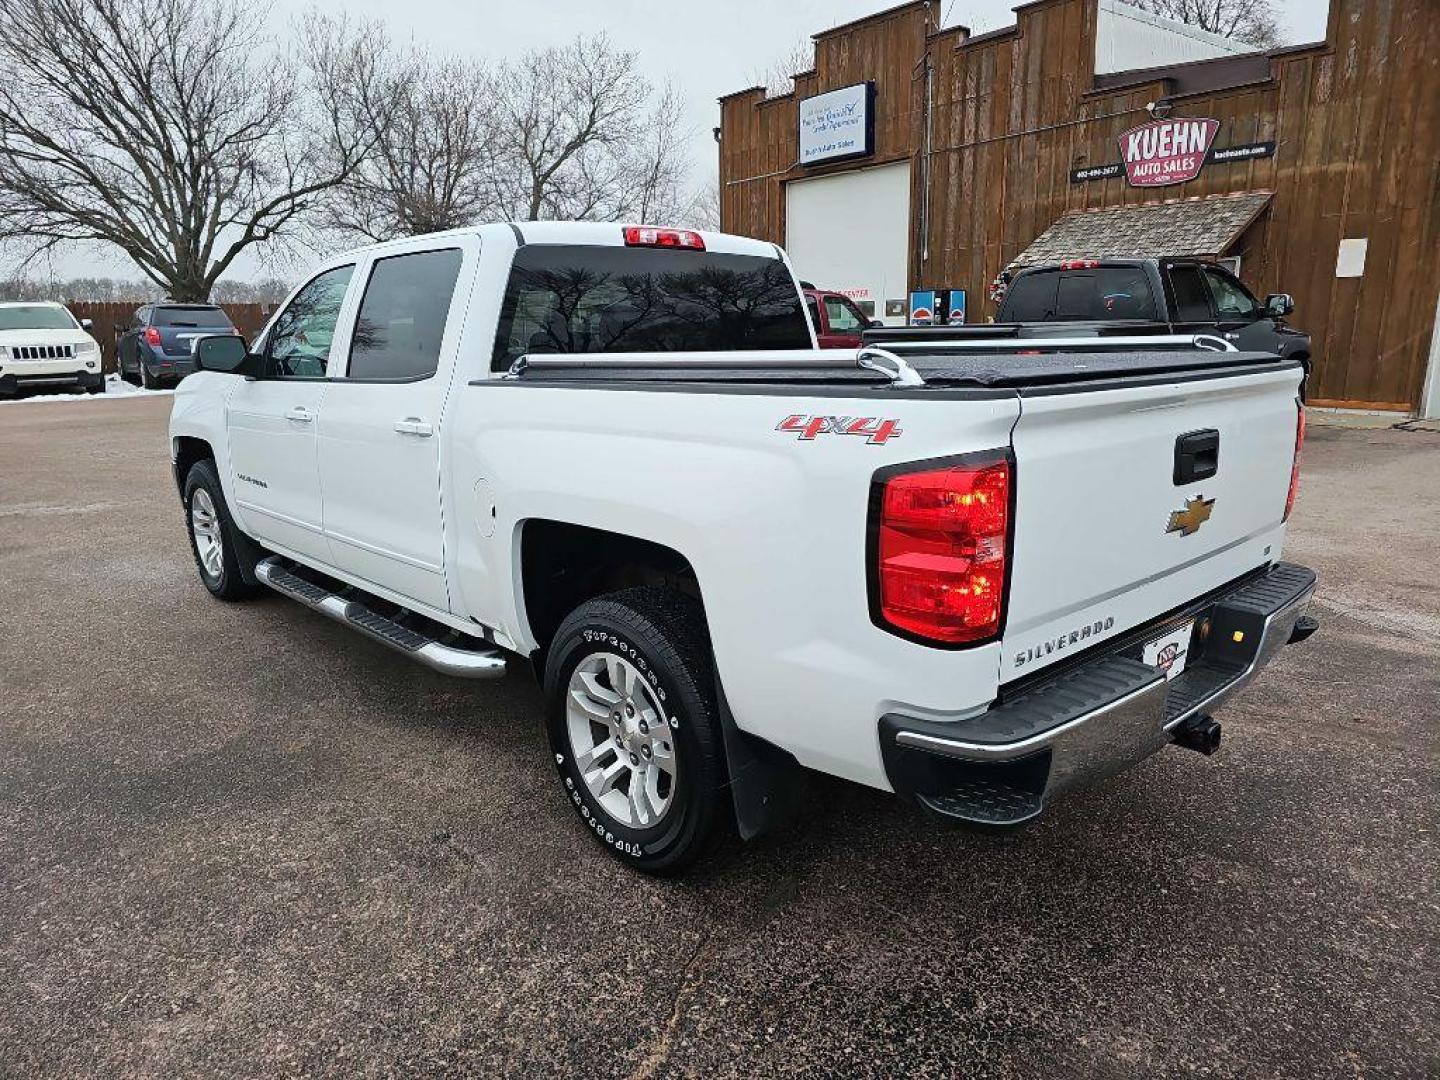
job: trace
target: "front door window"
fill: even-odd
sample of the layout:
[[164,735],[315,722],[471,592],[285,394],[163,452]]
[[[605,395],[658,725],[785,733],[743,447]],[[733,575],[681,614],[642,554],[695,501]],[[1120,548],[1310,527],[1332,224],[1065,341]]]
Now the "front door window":
[[863,329],[865,324],[858,311],[844,298],[837,296],[826,296],[824,302],[831,332],[835,333],[850,334],[858,333]]
[[345,294],[354,268],[349,265],[327,270],[312,280],[301,289],[278,317],[269,332],[265,352],[271,363],[271,376],[277,378],[323,378],[326,373],[331,346]]

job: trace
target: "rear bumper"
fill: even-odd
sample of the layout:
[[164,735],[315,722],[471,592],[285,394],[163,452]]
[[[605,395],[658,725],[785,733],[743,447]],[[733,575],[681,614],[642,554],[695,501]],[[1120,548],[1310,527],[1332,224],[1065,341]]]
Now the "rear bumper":
[[142,357],[141,362],[153,379],[180,379],[194,372],[194,362],[192,357],[181,358],[163,355],[156,355],[148,358]]
[[[1038,815],[1052,797],[1115,774],[1152,755],[1253,680],[1283,646],[1313,630],[1313,623],[1297,628],[1314,591],[1316,574],[1295,564],[1280,563],[1226,591],[1170,616],[996,705],[983,715],[961,722],[932,722],[887,714],[880,722],[881,745],[890,784],[942,816],[974,824],[1017,825]],[[1162,673],[1138,658],[1142,642],[1193,619],[1194,628],[1186,670],[1167,684]]]

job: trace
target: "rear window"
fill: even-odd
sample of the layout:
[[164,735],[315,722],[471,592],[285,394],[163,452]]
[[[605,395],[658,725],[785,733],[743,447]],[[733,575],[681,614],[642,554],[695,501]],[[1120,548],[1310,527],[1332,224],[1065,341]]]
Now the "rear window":
[[524,354],[807,349],[813,347],[800,293],[783,262],[775,258],[679,250],[532,244],[517,251],[505,294],[493,356],[493,368],[503,370]]
[[1055,311],[1058,273],[1054,272],[1038,272],[1018,276],[1008,288],[1001,319],[1006,322],[1030,322],[1047,321],[1053,318]]
[[211,306],[171,306],[154,308],[150,324],[159,327],[189,327],[230,329],[232,325],[229,319],[221,309]]
[[77,324],[68,311],[61,307],[48,304],[33,304],[35,305],[0,306],[0,330],[62,329],[67,330],[75,329]]
[[1102,267],[1096,273],[1096,293],[1091,317],[1098,320],[1111,319],[1130,319],[1159,321],[1159,317],[1146,273],[1142,267]]
[[1064,320],[1136,320],[1159,321],[1159,316],[1143,267],[1100,267],[1071,271],[1044,271],[1019,277],[1011,286],[1006,298],[1003,322],[1038,322]]
[[1094,305],[1095,289],[1095,276],[1091,271],[1082,273],[1063,273],[1059,275],[1055,315],[1056,320],[1089,320]]

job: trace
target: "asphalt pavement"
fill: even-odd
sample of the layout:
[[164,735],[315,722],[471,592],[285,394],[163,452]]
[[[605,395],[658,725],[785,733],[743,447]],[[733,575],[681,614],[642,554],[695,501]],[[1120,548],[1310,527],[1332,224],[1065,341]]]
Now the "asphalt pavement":
[[1249,1077],[1436,1076],[1440,1069],[1436,828],[1440,825],[1440,433],[1312,426],[1288,556],[1318,569],[1320,634],[1285,653],[1221,716],[1226,743],[1213,759],[1171,748],[1109,785],[1056,803],[1035,826],[1008,836],[939,830],[894,797],[828,779],[814,782],[801,820],[778,836],[730,847],[686,881],[655,881],[624,870],[590,840],[560,794],[543,740],[540,691],[522,670],[493,685],[447,681],[280,597],[226,606],[203,591],[189,555],[164,443],[168,398],[0,405],[0,1077],[372,1075],[755,1076],[818,1074],[1031,1077]]

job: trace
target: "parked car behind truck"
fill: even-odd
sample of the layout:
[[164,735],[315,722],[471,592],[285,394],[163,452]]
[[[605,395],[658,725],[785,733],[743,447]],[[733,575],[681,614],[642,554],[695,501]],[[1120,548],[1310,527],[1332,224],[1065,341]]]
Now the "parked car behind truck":
[[834,348],[858,349],[862,343],[862,334],[865,329],[883,325],[880,321],[869,318],[853,300],[841,293],[816,287],[807,282],[801,282],[806,302],[807,312],[814,329],[818,346],[823,349]]
[[224,333],[238,333],[224,311],[216,305],[157,302],[139,307],[125,328],[117,336],[117,368],[122,379],[132,381],[145,388],[153,388],[176,383],[194,370],[192,352],[194,341],[203,336]]
[[89,321],[80,322],[61,304],[50,302],[0,303],[0,396],[14,396],[23,390],[74,387],[93,394],[104,393],[100,348],[89,332]]
[[971,340],[1000,336],[1068,335],[1214,334],[1243,351],[1267,352],[1308,365],[1311,355],[1311,337],[1285,323],[1295,306],[1287,294],[1270,295],[1262,304],[1233,274],[1219,264],[1193,259],[1105,259],[1076,259],[1024,268],[1011,277],[994,324],[954,327],[877,329],[865,333],[867,343],[942,337]]
[[1009,356],[819,351],[787,261],[772,245],[728,235],[599,223],[497,224],[386,243],[332,258],[289,298],[251,347],[227,336],[200,340],[197,372],[176,391],[170,427],[173,462],[200,581],[216,597],[235,601],[267,586],[439,672],[493,678],[520,657],[545,685],[548,741],[563,795],[591,834],[629,865],[657,873],[684,867],[731,821],[748,837],[771,825],[801,766],[906,795],[947,821],[1014,827],[1034,817],[1063,792],[1121,770],[1172,742],[1210,753],[1220,734],[1210,713],[1312,625],[1302,618],[1316,578],[1280,557],[1298,476],[1301,365],[1272,355],[1187,347]]

